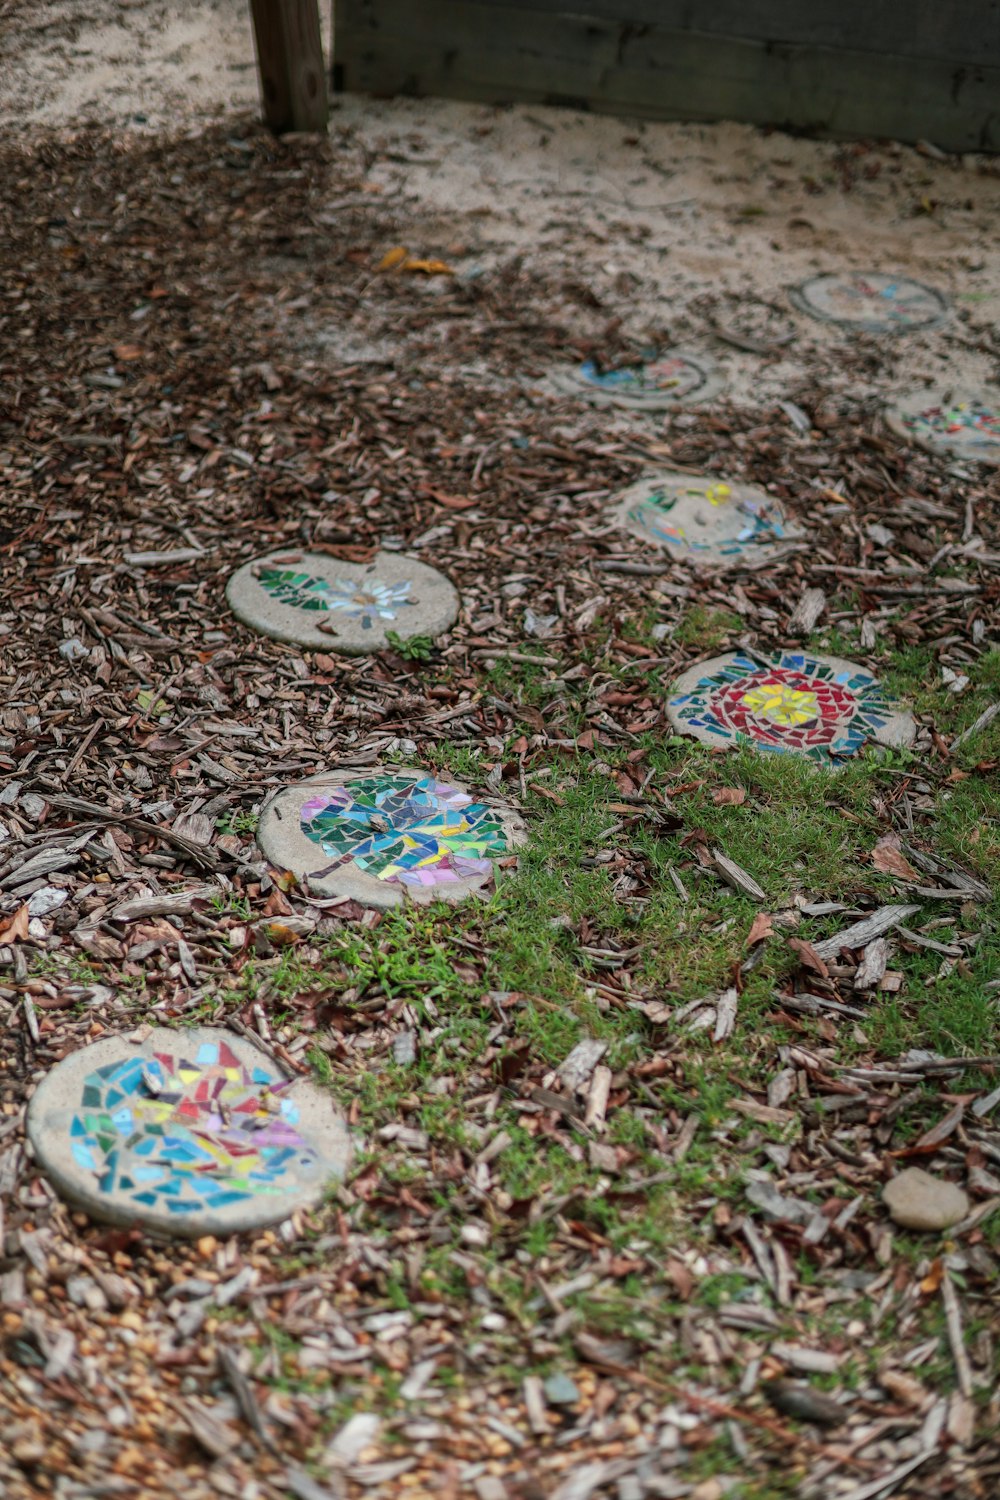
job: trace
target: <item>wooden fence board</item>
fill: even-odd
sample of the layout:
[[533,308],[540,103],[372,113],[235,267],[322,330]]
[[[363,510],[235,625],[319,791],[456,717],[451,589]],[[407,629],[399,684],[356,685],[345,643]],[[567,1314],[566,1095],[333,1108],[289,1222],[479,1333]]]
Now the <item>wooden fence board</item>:
[[[522,8],[538,14],[574,15],[622,24],[659,26],[668,30],[796,45],[924,57],[942,60],[1000,65],[1000,0],[715,0],[710,4],[703,0],[522,0]],[[503,6],[504,0],[461,0],[463,8],[487,10]]]
[[[926,138],[949,150],[1000,150],[1000,68],[973,59],[966,64],[844,47],[778,42],[601,18],[588,12],[620,0],[574,0],[583,15],[515,0],[335,0],[337,85],[352,91],[454,97],[500,103],[515,100],[566,104],[629,116],[699,120],[729,119],[806,130],[821,135]],[[913,9],[934,8],[937,0],[912,0]],[[688,0],[687,11],[700,17],[701,0]],[[662,10],[673,15],[679,7],[663,0]],[[636,7],[650,8],[650,0],[633,0]]]

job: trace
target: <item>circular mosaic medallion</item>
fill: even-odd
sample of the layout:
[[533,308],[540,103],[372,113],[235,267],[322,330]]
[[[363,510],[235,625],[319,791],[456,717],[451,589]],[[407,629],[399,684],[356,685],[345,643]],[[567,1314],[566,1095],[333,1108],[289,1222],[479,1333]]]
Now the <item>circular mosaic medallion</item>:
[[348,563],[324,554],[284,552],[249,563],[231,576],[226,595],[235,615],[252,628],[275,639],[311,648],[359,655],[385,648],[390,630],[404,639],[420,635],[435,637],[448,630],[458,616],[459,596],[450,581],[437,571],[406,555],[380,552],[370,564]]
[[758,660],[737,651],[693,666],[677,679],[666,708],[673,727],[710,745],[750,744],[758,750],[803,755],[828,766],[855,754],[871,739],[885,745],[905,746],[911,744],[916,730],[911,714],[887,699],[877,680],[862,667],[839,658],[788,652]]
[[173,1030],[156,1028],[138,1047],[123,1036],[110,1037],[66,1056],[44,1079],[32,1097],[27,1116],[28,1134],[40,1164],[61,1193],[100,1219],[144,1226],[180,1236],[238,1232],[277,1222],[295,1210],[317,1204],[330,1180],[344,1175],[351,1154],[347,1129],[328,1096],[309,1082],[284,1077],[269,1058],[245,1040],[220,1029]]
[[705,402],[715,396],[722,388],[722,380],[706,356],[679,350],[668,350],[660,352],[651,351],[633,365],[602,371],[592,359],[573,369],[559,373],[554,379],[560,389],[599,404],[608,404],[630,409],[658,411]]
[[948,314],[948,303],[942,294],[907,277],[894,276],[879,272],[844,272],[819,275],[790,290],[790,297],[797,307],[816,318],[861,331],[878,332],[909,332],[939,324]]
[[512,809],[474,799],[463,787],[410,768],[376,768],[325,774],[284,790],[268,805],[261,817],[256,840],[270,862],[308,881],[310,892],[326,897],[347,896],[373,907],[388,908],[406,901],[459,900],[486,887],[494,878],[494,863],[523,842],[523,822]]
[[665,473],[652,476],[629,488],[618,501],[617,513],[620,526],[633,534],[670,550],[676,557],[705,568],[758,567],[779,557],[802,533],[787,518],[779,501],[759,490],[741,484],[677,473]]
[[886,414],[887,423],[896,433],[934,453],[954,458],[1000,466],[1000,397],[992,398],[984,394],[963,393],[959,398],[947,393],[925,392],[899,399]]

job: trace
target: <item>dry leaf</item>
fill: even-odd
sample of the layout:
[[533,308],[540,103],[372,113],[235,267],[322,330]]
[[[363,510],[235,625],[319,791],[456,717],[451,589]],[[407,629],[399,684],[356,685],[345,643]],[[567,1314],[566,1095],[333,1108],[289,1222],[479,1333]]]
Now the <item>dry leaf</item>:
[[936,1125],[920,1136],[918,1140],[900,1151],[891,1154],[897,1157],[905,1157],[932,1153],[956,1130],[965,1113],[966,1101],[961,1099]]
[[421,484],[418,488],[418,492],[431,498],[437,503],[450,510],[462,510],[470,508],[478,503],[476,499],[448,494],[429,484]]
[[712,794],[713,801],[717,806],[742,805],[746,799],[746,790],[739,787],[723,787],[715,790]]
[[419,273],[427,275],[454,275],[454,269],[442,260],[433,258],[427,259],[407,258],[403,263],[400,269],[408,273]]
[[695,1288],[695,1279],[691,1271],[681,1261],[674,1259],[669,1259],[666,1264],[665,1268],[667,1276],[672,1283],[682,1301],[688,1300]]
[[10,917],[4,921],[0,921],[0,943],[9,944],[27,940],[29,936],[29,920],[28,905],[24,904]]
[[747,946],[751,947],[773,935],[772,916],[765,912],[761,912],[755,916],[747,938]]
[[404,247],[398,246],[392,248],[384,255],[377,268],[381,272],[386,272],[400,267],[407,260],[408,252]]
[[789,938],[787,940],[789,945],[798,955],[803,966],[814,971],[822,978],[829,978],[829,972],[825,963],[811,943],[803,939]]
[[920,1290],[925,1295],[934,1295],[939,1289],[945,1273],[943,1260],[939,1257],[933,1261],[927,1275],[920,1281]]
[[918,874],[900,851],[899,845],[900,841],[896,834],[888,834],[879,839],[871,855],[873,866],[881,872],[895,875],[907,880],[920,880]]
[[916,1410],[923,1408],[928,1403],[929,1395],[927,1389],[912,1377],[902,1372],[890,1369],[884,1369],[879,1372],[879,1383],[893,1396],[904,1404]]
[[142,358],[144,350],[139,346],[132,344],[118,344],[113,347],[113,353],[116,359],[121,362],[131,362]]

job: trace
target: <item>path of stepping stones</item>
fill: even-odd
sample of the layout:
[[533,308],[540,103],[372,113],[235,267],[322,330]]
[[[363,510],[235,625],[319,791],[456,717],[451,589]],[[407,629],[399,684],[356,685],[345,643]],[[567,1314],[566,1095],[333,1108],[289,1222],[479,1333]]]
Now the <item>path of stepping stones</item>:
[[941,294],[908,277],[898,277],[879,272],[823,273],[790,290],[790,297],[796,307],[816,318],[858,331],[882,333],[903,333],[931,327],[943,321],[948,314],[948,304]]
[[348,1131],[327,1093],[300,1079],[291,1080],[249,1042],[217,1028],[185,1030],[155,1029],[138,1046],[123,1035],[107,1038],[68,1055],[47,1075],[33,1095],[28,1112],[28,1135],[42,1166],[63,1195],[98,1218],[187,1236],[244,1231],[273,1223],[319,1202],[329,1181],[344,1176],[350,1156]]
[[[205,1028],[188,1031],[155,1030],[139,1044],[113,1036],[65,1057],[40,1084],[31,1101],[27,1128],[39,1162],[63,1195],[97,1217],[180,1235],[235,1232],[268,1224],[319,1201],[327,1184],[345,1172],[350,1147],[345,1125],[326,1095],[302,1079],[291,1081],[247,1041]],[[513,854],[526,837],[517,812],[418,767],[338,768],[280,791],[262,812],[257,839],[270,864],[289,871],[317,898],[347,898],[376,909],[488,893],[500,862]],[[676,730],[715,747],[743,745],[835,766],[871,742],[904,747],[914,741],[915,723],[865,668],[841,659],[802,651],[763,656],[744,650],[691,665],[674,683],[666,708]],[[411,557],[385,550],[363,565],[319,553],[280,552],[246,563],[228,580],[227,597],[234,614],[253,630],[296,646],[359,655],[420,635],[438,638],[459,618],[460,597],[446,576]],[[806,535],[774,496],[720,476],[665,472],[649,476],[617,498],[615,514],[621,529],[664,550],[666,558],[713,570],[763,567]],[[943,296],[907,278],[853,274],[817,276],[790,292],[795,306],[815,317],[861,331],[904,332],[933,326],[948,314]],[[589,400],[651,413],[711,399],[722,387],[715,369],[701,356],[670,349],[618,370],[602,371],[592,362],[555,377],[558,388]],[[887,418],[893,430],[938,452],[993,463],[1000,461],[997,407],[984,395],[929,394],[897,401]]]

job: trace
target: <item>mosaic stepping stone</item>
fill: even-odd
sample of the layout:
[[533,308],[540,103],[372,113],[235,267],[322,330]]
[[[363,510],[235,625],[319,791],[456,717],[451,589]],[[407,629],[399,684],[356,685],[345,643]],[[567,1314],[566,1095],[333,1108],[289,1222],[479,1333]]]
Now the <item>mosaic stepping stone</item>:
[[286,1078],[266,1055],[244,1039],[216,1027],[181,1031],[158,1027],[138,1046],[123,1036],[110,1037],[69,1054],[45,1077],[30,1100],[26,1129],[42,1169],[64,1197],[100,1220],[144,1227],[180,1237],[234,1233],[278,1222],[295,1210],[317,1205],[330,1181],[344,1176],[350,1157],[349,1133],[327,1094],[306,1080]]
[[949,315],[948,301],[941,293],[910,278],[878,272],[842,272],[818,275],[791,289],[789,295],[796,307],[816,318],[859,331],[901,333],[927,328],[940,323]]
[[461,601],[452,583],[436,570],[402,554],[380,552],[370,564],[349,563],[321,553],[283,552],[246,564],[230,577],[226,593],[232,612],[249,627],[275,639],[305,647],[358,655],[384,649],[390,631],[405,639],[420,635],[436,637],[448,630],[457,617]]
[[712,746],[749,745],[760,751],[801,755],[828,767],[856,754],[869,740],[896,747],[912,744],[916,726],[910,713],[887,698],[877,680],[866,669],[840,658],[792,652],[757,658],[736,651],[692,666],[676,680],[666,708],[673,728]]
[[554,378],[559,389],[569,394],[583,397],[593,403],[647,411],[659,411],[702,403],[711,399],[722,389],[723,382],[715,367],[706,356],[676,349],[659,352],[651,351],[633,365],[603,372],[592,359],[573,369],[558,372]]
[[461,786],[416,769],[391,767],[331,772],[285,789],[264,809],[256,838],[270,863],[308,881],[311,893],[325,897],[348,896],[370,907],[387,908],[409,901],[427,903],[436,900],[458,901],[489,886],[494,877],[494,861],[505,856],[524,841],[523,822],[511,808],[475,799]]
[[898,399],[886,414],[887,423],[894,432],[933,453],[948,457],[1000,466],[1000,395],[992,397],[984,393],[962,393],[956,396],[951,393],[926,391]]
[[802,535],[776,499],[752,487],[704,476],[668,472],[654,475],[629,488],[617,502],[618,523],[630,533],[670,550],[677,558],[704,568],[759,567],[780,557]]

